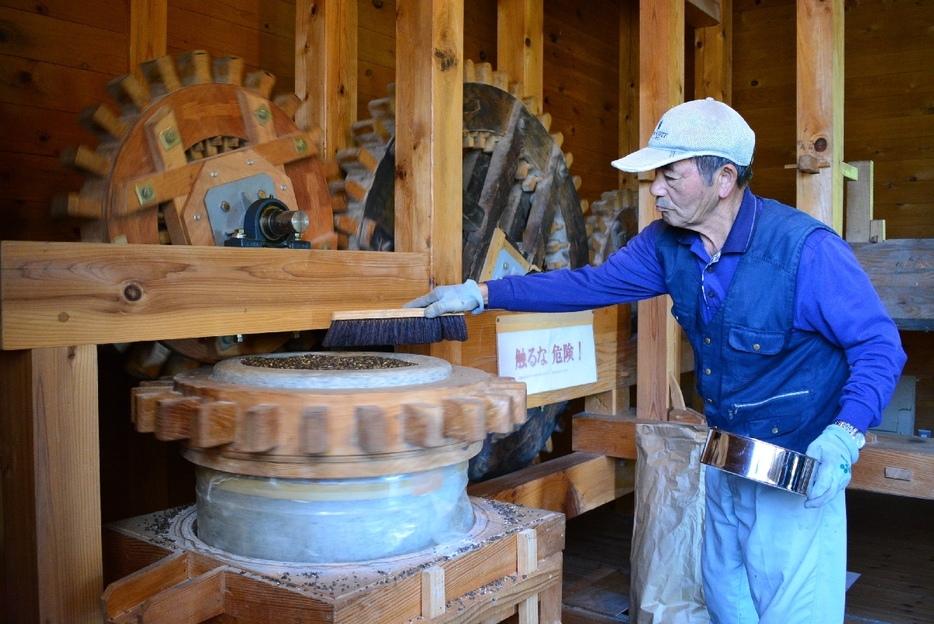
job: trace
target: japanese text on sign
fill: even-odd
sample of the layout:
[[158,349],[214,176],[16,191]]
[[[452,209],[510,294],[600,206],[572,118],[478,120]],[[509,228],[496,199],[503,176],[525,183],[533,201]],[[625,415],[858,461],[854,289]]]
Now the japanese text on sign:
[[592,311],[582,313],[560,314],[535,314],[500,317],[497,324],[498,374],[526,382],[530,394],[595,382],[597,377]]

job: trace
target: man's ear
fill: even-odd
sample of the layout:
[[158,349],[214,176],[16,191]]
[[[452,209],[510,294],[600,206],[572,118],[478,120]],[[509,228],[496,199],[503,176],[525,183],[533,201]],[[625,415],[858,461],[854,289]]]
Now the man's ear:
[[720,198],[725,198],[731,194],[737,185],[738,177],[738,172],[735,166],[731,164],[726,164],[718,170],[716,181],[718,185],[718,194]]

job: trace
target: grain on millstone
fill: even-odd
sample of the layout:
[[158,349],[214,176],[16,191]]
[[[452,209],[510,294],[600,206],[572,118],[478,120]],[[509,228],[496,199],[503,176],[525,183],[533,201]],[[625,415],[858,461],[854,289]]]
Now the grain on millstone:
[[258,367],[297,370],[369,370],[398,368],[414,366],[415,363],[396,358],[366,355],[341,356],[324,354],[302,354],[293,356],[279,357],[247,356],[241,359],[242,365]]

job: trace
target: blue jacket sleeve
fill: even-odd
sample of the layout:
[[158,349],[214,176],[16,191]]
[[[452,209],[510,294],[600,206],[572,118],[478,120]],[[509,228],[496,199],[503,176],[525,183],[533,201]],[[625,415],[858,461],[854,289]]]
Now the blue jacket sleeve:
[[851,374],[843,389],[838,418],[852,424],[863,431],[881,422],[882,412],[890,399],[907,358],[902,347],[898,331],[866,274],[847,243],[838,236],[821,229],[812,234],[805,243],[797,278],[795,325],[801,330],[818,332],[845,351]]
[[622,303],[627,303],[668,293],[655,250],[655,240],[662,221],[655,221],[628,242],[626,246],[610,256],[605,263],[597,267],[587,266],[572,270],[561,270],[522,276],[511,276],[487,282],[489,293],[488,308],[530,312],[566,312],[597,308]]

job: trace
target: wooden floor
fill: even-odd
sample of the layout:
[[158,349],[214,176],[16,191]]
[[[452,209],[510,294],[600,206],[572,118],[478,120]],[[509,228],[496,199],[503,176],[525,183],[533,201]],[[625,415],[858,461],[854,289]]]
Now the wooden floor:
[[[934,501],[914,499],[863,492],[848,492],[849,553],[847,570],[860,575],[847,592],[846,624],[934,624]],[[627,499],[621,499],[567,521],[566,546],[564,553],[563,624],[605,624],[628,622],[629,566],[629,549],[633,526],[631,512],[627,512]]]

